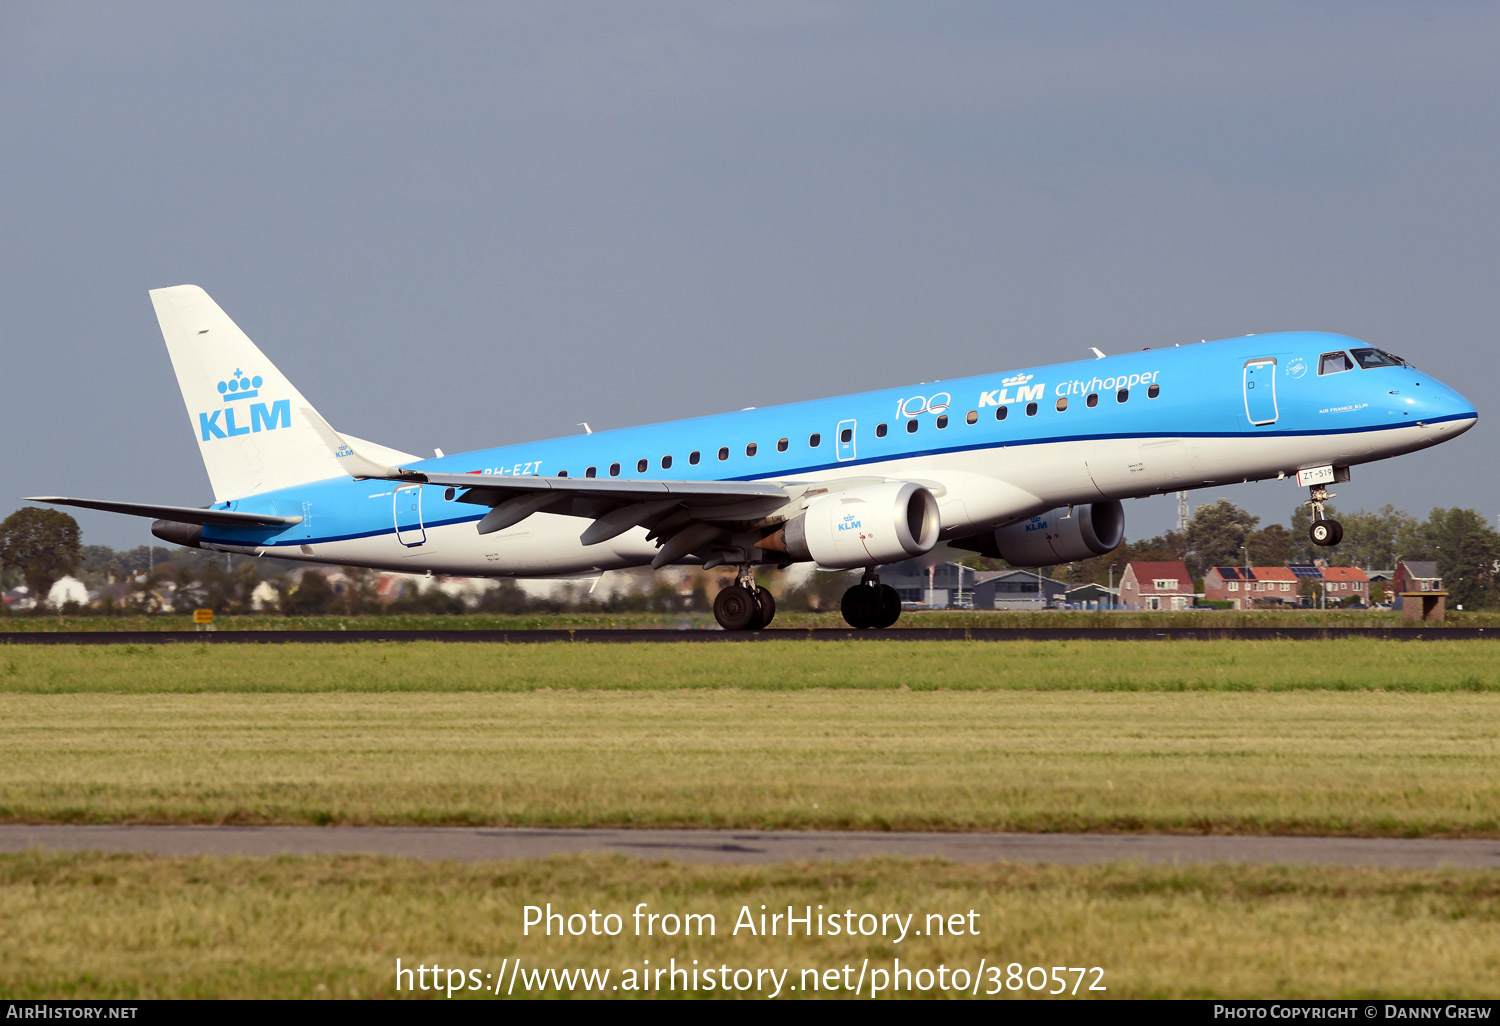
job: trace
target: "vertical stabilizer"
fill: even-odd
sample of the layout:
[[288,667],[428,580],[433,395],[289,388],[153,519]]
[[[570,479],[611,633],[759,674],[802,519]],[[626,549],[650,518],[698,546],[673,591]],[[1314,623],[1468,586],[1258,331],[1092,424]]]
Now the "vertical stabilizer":
[[319,433],[309,414],[312,406],[205,292],[196,285],[182,285],[149,292],[182,392],[192,430],[211,481],[216,502],[342,475],[346,473]]

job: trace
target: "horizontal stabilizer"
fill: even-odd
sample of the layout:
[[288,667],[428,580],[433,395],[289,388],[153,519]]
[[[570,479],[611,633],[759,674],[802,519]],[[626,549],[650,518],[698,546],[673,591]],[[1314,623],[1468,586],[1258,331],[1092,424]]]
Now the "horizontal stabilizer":
[[280,527],[298,524],[302,521],[302,517],[208,509],[200,507],[185,507],[58,497],[31,497],[26,500],[167,520],[180,523],[232,527]]

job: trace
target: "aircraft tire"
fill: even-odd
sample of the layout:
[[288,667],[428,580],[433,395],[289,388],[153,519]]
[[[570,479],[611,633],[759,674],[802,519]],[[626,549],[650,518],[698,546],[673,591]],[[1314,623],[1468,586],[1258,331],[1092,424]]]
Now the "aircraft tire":
[[1333,530],[1333,538],[1329,545],[1338,545],[1341,541],[1344,533],[1341,523],[1335,520],[1331,520],[1327,522]]
[[879,588],[880,602],[872,627],[883,629],[893,626],[899,618],[902,610],[899,593],[891,586],[882,584]]
[[725,630],[734,631],[759,629],[759,621],[761,614],[761,607],[754,594],[748,589],[733,583],[719,592],[714,601],[713,610],[716,621]]
[[1311,541],[1318,546],[1331,546],[1337,544],[1338,539],[1341,535],[1341,526],[1335,521],[1319,519],[1313,521],[1309,529],[1309,536]]
[[846,590],[841,601],[841,611],[847,623],[857,629],[868,629],[874,626],[880,611],[880,595],[877,589],[864,584],[858,584]]
[[768,590],[758,585],[754,592],[759,609],[759,615],[757,621],[750,629],[755,630],[763,629],[769,625],[775,617],[776,605],[774,598]]

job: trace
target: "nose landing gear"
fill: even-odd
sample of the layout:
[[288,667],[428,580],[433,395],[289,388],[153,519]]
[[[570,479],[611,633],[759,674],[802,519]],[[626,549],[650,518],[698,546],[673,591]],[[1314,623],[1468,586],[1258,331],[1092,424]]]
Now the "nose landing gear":
[[1338,544],[1343,536],[1343,527],[1337,520],[1326,519],[1325,504],[1334,495],[1322,484],[1309,486],[1310,497],[1305,504],[1312,508],[1314,518],[1310,526],[1309,535],[1312,542],[1320,546],[1333,546]]
[[714,600],[713,610],[716,621],[724,630],[760,630],[766,627],[774,617],[776,608],[774,599],[768,590],[755,584],[752,570],[749,565],[742,565],[739,570],[735,583],[721,590]]
[[865,573],[860,583],[848,589],[841,600],[841,610],[846,621],[856,629],[883,629],[892,626],[900,616],[901,610],[900,596],[893,587],[881,584],[873,569],[868,569]]

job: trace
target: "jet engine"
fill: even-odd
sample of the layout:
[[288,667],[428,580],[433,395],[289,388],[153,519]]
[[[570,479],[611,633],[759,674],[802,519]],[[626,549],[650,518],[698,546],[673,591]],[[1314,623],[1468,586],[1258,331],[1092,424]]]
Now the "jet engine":
[[1074,507],[1070,516],[1061,508],[979,535],[952,541],[954,546],[995,558],[1002,558],[1015,567],[1050,566],[1087,559],[1113,550],[1123,539],[1124,509],[1119,501],[1112,500]]
[[785,552],[799,559],[811,559],[824,569],[848,569],[892,563],[927,553],[937,543],[940,526],[938,504],[930,489],[910,482],[890,482],[836,492],[813,499],[803,514],[786,522],[779,530],[759,543],[760,549]]

